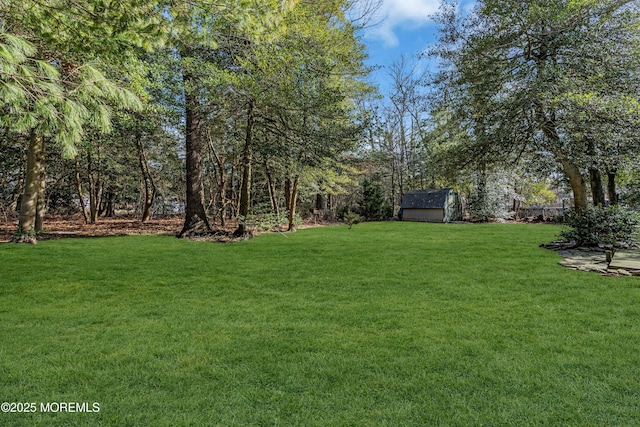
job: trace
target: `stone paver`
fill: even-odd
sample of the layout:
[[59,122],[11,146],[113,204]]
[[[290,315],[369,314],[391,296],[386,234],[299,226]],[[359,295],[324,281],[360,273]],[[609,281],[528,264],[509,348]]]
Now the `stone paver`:
[[611,262],[607,262],[606,248],[602,247],[596,248],[573,248],[570,244],[559,242],[555,242],[544,246],[557,252],[564,259],[558,263],[565,267],[583,271],[590,271],[608,275],[627,276],[640,276],[640,250],[624,250],[620,249],[613,251],[613,256]]
[[615,252],[615,253],[611,262],[609,265],[609,269],[614,269],[632,271],[636,270],[640,272],[640,251],[626,250],[619,250]]

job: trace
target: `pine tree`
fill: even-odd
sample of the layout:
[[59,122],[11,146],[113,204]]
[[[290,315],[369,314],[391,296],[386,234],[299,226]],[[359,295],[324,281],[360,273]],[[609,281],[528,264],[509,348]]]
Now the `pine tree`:
[[141,34],[148,32],[148,26],[141,24],[142,14],[149,11],[149,5],[133,2],[103,9],[103,4],[89,1],[72,3],[60,2],[42,3],[27,0],[2,2],[0,12],[4,25],[0,38],[0,90],[3,101],[3,107],[0,122],[4,127],[30,136],[25,187],[16,241],[35,242],[34,234],[41,229],[44,206],[44,163],[46,142],[57,143],[67,158],[77,154],[76,146],[90,126],[103,132],[110,131],[112,108],[138,109],[141,104],[137,96],[120,83],[121,75],[108,76],[102,70],[121,67],[122,71],[132,56],[123,51],[145,43],[148,39]]
[[453,153],[464,163],[478,162],[495,163],[518,160],[524,154],[551,153],[573,189],[576,211],[586,209],[588,190],[585,170],[601,166],[601,159],[612,159],[610,145],[625,147],[621,151],[633,151],[636,129],[640,120],[638,96],[640,81],[637,71],[640,61],[638,49],[640,14],[637,2],[630,0],[545,0],[530,2],[507,0],[487,0],[479,2],[473,13],[459,22],[453,6],[445,7],[441,16],[441,43],[433,49],[433,54],[441,59],[446,68],[434,81],[440,95],[435,107],[441,117],[449,117],[439,128],[442,135],[460,138]]

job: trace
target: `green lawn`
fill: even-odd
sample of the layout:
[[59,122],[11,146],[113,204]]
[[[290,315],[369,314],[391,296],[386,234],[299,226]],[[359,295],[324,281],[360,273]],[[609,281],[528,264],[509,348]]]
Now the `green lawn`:
[[[529,425],[640,426],[640,278],[606,277],[558,267],[558,255],[537,246],[556,238],[559,228],[539,225],[452,225],[390,222],[310,229],[287,235],[273,234],[234,244],[183,241],[170,237],[125,237],[44,241],[35,246],[0,245],[0,402],[36,402],[37,413],[0,413],[1,426],[423,426]],[[41,413],[39,402],[98,402],[99,413]]]

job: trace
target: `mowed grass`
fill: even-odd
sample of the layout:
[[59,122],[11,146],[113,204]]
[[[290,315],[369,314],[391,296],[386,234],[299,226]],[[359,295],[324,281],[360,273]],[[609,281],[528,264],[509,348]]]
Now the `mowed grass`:
[[605,277],[558,267],[559,255],[537,246],[554,239],[560,230],[554,226],[501,224],[456,225],[389,222],[310,229],[287,235],[265,235],[236,244],[183,241],[170,237],[127,237],[44,241],[35,246],[0,245],[0,402],[99,402],[99,413],[0,413],[1,426],[449,426],[509,425],[640,426],[640,278]]

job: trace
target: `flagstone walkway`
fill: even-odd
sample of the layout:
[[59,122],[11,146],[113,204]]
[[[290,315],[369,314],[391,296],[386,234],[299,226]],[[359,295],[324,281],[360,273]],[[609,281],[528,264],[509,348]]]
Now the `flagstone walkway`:
[[542,247],[554,250],[564,259],[558,263],[565,267],[577,270],[597,272],[604,275],[623,276],[640,276],[640,250],[624,249],[611,250],[611,262],[607,262],[607,253],[608,249],[604,247],[588,248],[571,248],[569,244],[559,242],[555,242]]

